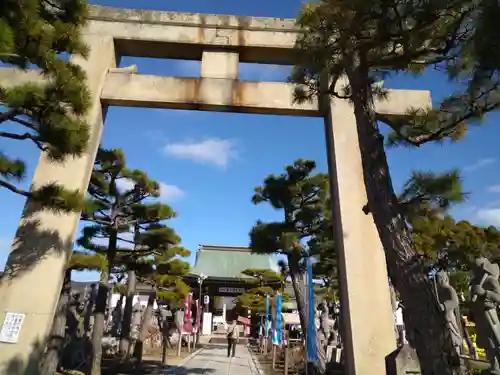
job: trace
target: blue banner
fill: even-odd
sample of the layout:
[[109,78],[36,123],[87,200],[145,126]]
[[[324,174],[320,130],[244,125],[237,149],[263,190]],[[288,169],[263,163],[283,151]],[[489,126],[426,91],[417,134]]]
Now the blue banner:
[[282,345],[283,343],[283,335],[282,330],[283,330],[282,307],[282,296],[279,294],[275,296],[276,309],[275,307],[275,328],[273,338],[273,344],[278,345]]
[[268,337],[269,333],[269,324],[270,306],[270,297],[268,294],[266,297],[266,304],[265,323],[265,331],[264,336],[267,337]]
[[307,322],[306,341],[306,345],[307,361],[311,362],[316,363],[318,359],[317,353],[316,340],[315,311],[315,304],[312,271],[312,259],[308,257],[307,264]]

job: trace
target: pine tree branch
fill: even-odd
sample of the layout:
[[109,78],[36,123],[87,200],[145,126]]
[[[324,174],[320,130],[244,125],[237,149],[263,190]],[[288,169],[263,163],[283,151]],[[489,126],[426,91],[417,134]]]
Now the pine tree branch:
[[130,240],[119,237],[117,237],[117,240],[132,244],[133,244],[137,243],[133,240]]
[[0,123],[10,120],[20,113],[18,109],[10,109],[9,111],[5,112],[0,112]]
[[112,222],[99,219],[100,218],[86,216],[82,215],[80,219],[84,221],[91,222],[102,225],[107,226],[111,224],[111,223]]
[[6,132],[0,132],[0,137],[1,137],[18,140],[32,140],[41,151],[45,151],[47,149],[43,145],[41,141],[35,136],[29,133],[19,134],[12,133]]
[[[114,203],[110,201],[105,195],[101,194],[100,193],[97,188],[95,188],[91,185],[89,185],[87,192],[95,199],[107,206],[109,209],[113,204]],[[102,210],[99,210],[100,213],[103,213]]]
[[63,9],[60,5],[61,4],[57,4],[48,0],[42,0],[42,2],[44,2],[49,5],[49,6],[57,9],[61,11],[64,11],[64,7]]
[[[452,110],[440,109],[438,114],[445,118],[436,120],[441,123],[436,131],[412,137],[404,134],[401,130],[405,128],[396,122],[398,121],[391,121],[389,117],[378,114],[376,119],[388,124],[397,136],[409,144],[418,147],[425,143],[441,139],[454,132],[459,125],[469,120],[475,119],[482,113],[490,112],[496,109],[500,108],[500,102],[495,102],[478,106],[477,103],[491,93],[497,91],[500,86],[500,84],[494,84],[487,92],[483,92],[474,98],[461,98],[465,102],[463,107],[459,109],[466,112],[457,116]],[[470,103],[474,103],[473,107]]]
[[117,249],[117,252],[127,254],[135,254],[140,256],[144,256],[144,254],[153,254],[154,252],[154,251],[148,248],[149,249],[138,250],[140,249]]
[[[38,132],[38,129],[31,123],[27,121],[20,119],[16,117],[13,117],[9,119],[9,120],[17,123],[27,127],[32,130]],[[18,116],[20,114],[19,112]]]
[[141,194],[138,197],[131,201],[127,201],[127,197],[136,193],[132,190],[128,192],[121,198],[124,198],[120,204],[118,205],[119,209],[127,206],[131,206],[137,204],[141,202],[145,199],[152,196],[151,195],[150,193]]
[[[96,212],[100,214],[104,217],[100,218],[97,219],[104,219],[102,220],[107,219],[108,221],[112,221],[111,220],[110,216],[105,213],[104,210],[101,209]],[[96,214],[97,213],[94,213],[94,217]]]
[[25,190],[20,189],[13,185],[5,181],[1,180],[0,181],[0,186],[6,188],[12,192],[30,198],[32,195],[33,194]]

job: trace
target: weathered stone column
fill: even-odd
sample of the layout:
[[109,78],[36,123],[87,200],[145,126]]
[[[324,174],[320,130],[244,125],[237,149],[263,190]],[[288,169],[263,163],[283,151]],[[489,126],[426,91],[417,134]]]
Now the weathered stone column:
[[333,211],[335,219],[335,235],[339,260],[338,265],[341,305],[341,315],[346,371],[347,375],[385,375],[385,357],[396,348],[394,326],[385,256],[375,224],[371,215],[365,215],[362,209],[367,202],[356,123],[352,106],[347,100],[327,100],[323,104],[325,115],[325,127]]
[[[0,324],[3,324],[7,312],[25,314],[24,320],[17,343],[8,343],[0,342],[0,375],[30,375],[38,373],[38,366],[47,336],[51,327],[61,288],[68,256],[72,250],[75,234],[79,220],[79,213],[63,214],[55,214],[47,212],[36,212],[34,205],[28,201],[24,209],[22,218],[11,249],[4,276],[0,282]],[[115,54],[113,38],[101,35],[86,35],[85,40],[92,50],[87,60],[77,57],[72,58],[74,62],[80,64],[87,73],[87,85],[92,94],[92,104],[86,119],[91,127],[91,137],[86,153],[78,158],[70,158],[60,165],[48,162],[42,153],[33,178],[33,184],[38,186],[55,181],[70,189],[78,189],[83,192],[87,189],[96,153],[101,137],[103,122],[103,111],[101,107],[100,95],[108,69],[115,66]]]
[[218,51],[204,51],[202,55],[201,70],[201,77],[208,78],[215,78],[238,79],[239,54],[236,52]]
[[205,105],[204,108],[223,108],[234,103],[239,102],[239,96],[235,92],[234,87],[237,82],[238,74],[239,54],[235,52],[229,52],[221,50],[211,50],[203,52],[201,64],[201,76],[199,88],[195,91],[193,99],[195,102],[208,103],[212,103],[212,105]]

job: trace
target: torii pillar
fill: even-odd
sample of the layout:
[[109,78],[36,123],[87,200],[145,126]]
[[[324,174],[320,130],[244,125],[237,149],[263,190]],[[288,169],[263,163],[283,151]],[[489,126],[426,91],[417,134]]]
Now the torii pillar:
[[[0,375],[36,374],[44,344],[51,327],[64,276],[68,255],[72,248],[80,216],[79,212],[64,214],[56,214],[45,211],[35,212],[32,203],[28,200],[18,229],[12,245],[5,272],[0,282],[0,327],[4,322],[5,317],[8,312],[24,314],[24,319],[17,343],[0,342]],[[115,67],[115,56],[113,38],[86,34],[85,41],[90,47],[90,55],[87,60],[77,57],[71,58],[84,69],[87,75],[87,85],[93,96],[86,120],[91,128],[90,140],[86,151],[80,158],[69,158],[62,164],[49,162],[42,152],[33,179],[33,184],[39,186],[55,181],[70,189],[77,189],[85,193],[89,182],[93,164],[101,136],[104,117],[100,99],[100,94],[109,68]]]
[[[360,152],[356,120],[351,102],[345,99],[323,98],[322,105],[324,114],[332,206],[335,222],[336,249],[338,253],[338,273],[339,277],[343,348],[345,361],[346,375],[386,375],[385,357],[396,349],[395,323],[392,308],[385,253],[371,213],[365,214],[363,208],[367,203],[367,198]],[[396,94],[396,90],[389,90],[388,100],[376,100],[375,105],[376,112],[391,115],[405,116],[407,110],[413,106],[431,107],[429,92],[407,90],[405,94]]]

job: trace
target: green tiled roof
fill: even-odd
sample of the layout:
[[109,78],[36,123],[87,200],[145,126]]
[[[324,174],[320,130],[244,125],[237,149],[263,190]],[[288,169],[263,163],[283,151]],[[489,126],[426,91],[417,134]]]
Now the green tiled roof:
[[248,278],[248,276],[242,274],[241,271],[251,268],[258,269],[270,269],[279,272],[276,256],[268,255],[252,254],[248,248],[240,247],[211,246],[207,245],[200,245],[196,255],[195,263],[190,272],[191,274],[198,275],[203,274],[208,277],[215,278]]

